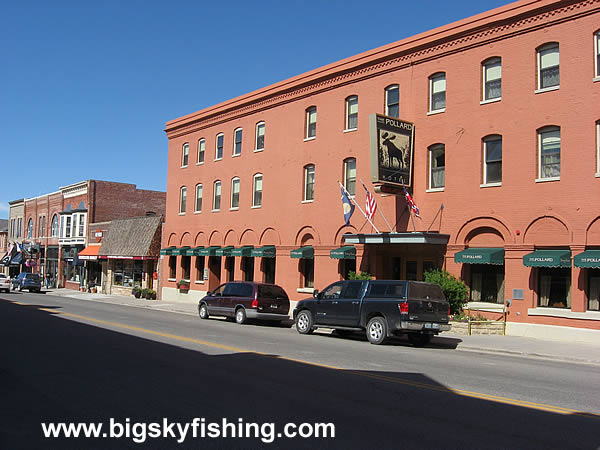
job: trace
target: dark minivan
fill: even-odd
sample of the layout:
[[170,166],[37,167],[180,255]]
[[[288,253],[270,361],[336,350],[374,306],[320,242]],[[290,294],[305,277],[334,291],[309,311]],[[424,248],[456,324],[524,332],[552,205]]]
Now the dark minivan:
[[289,319],[289,312],[290,304],[288,295],[283,288],[274,284],[240,281],[236,281],[223,284],[219,286],[200,300],[198,307],[200,319],[208,319],[211,315],[232,318],[239,324],[244,324],[249,319],[256,319],[281,321]]

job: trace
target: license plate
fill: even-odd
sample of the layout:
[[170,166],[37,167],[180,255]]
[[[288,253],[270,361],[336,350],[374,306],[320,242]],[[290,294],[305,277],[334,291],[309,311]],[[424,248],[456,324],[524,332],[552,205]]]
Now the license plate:
[[424,328],[429,329],[439,329],[440,327],[441,326],[437,323],[425,323],[424,326]]
[[278,309],[279,305],[275,304],[272,304],[271,307],[273,309]]

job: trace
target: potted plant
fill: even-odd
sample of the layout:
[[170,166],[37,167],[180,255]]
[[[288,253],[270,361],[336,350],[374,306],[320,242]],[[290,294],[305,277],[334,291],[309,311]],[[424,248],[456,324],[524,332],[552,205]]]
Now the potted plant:
[[146,298],[148,291],[148,289],[144,288],[145,289],[141,289],[141,298]]
[[149,300],[156,300],[156,295],[157,297],[156,291],[152,289],[147,289],[146,295],[145,298]]
[[134,297],[136,298],[140,298],[141,296],[142,290],[141,288],[136,286],[132,290],[132,295],[136,296]]
[[177,288],[181,291],[185,291],[185,292],[189,291],[190,287],[190,282],[187,280],[181,279],[177,284]]

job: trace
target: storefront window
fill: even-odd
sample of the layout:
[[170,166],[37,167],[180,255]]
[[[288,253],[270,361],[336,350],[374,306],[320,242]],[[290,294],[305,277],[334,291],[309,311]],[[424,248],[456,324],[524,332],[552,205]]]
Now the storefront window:
[[113,285],[127,287],[135,287],[133,286],[141,287],[142,279],[143,265],[143,261],[115,260],[114,263],[114,272]]
[[197,256],[195,262],[196,271],[196,275],[195,279],[198,281],[203,281],[204,279],[205,258],[204,256]]
[[242,264],[244,275],[244,281],[253,281],[254,279],[254,258],[252,257],[243,257],[242,260]]
[[489,265],[471,264],[471,274],[470,297],[470,301],[477,301],[504,304],[504,266]]
[[538,307],[571,308],[571,295],[570,291],[571,285],[571,273],[570,269],[564,268],[539,268],[538,299]]
[[600,269],[589,269],[588,288],[588,310],[593,311],[600,311]]
[[303,276],[303,287],[308,288],[314,288],[314,259],[300,259],[300,266],[301,272]]
[[181,260],[182,278],[186,280],[190,280],[191,259],[191,257],[189,256],[183,255],[182,257],[181,255]]
[[175,279],[176,277],[176,263],[177,257],[175,256],[169,256],[169,278],[171,279]]

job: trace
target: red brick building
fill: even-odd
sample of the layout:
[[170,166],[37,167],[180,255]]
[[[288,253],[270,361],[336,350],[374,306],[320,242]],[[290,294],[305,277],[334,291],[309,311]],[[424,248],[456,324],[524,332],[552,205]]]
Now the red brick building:
[[[378,278],[420,279],[430,267],[443,267],[468,282],[472,305],[490,309],[509,300],[508,329],[512,334],[549,333],[583,339],[597,339],[600,328],[600,215],[592,200],[600,197],[600,4],[596,1],[538,1],[517,2],[329,65],[167,123],[166,132],[169,139],[166,224],[163,230],[162,296],[169,299],[196,298],[228,279],[274,280],[296,299],[347,275],[348,270],[366,270]],[[420,211],[420,217],[410,216],[404,196],[375,194],[379,212],[374,218],[375,229],[356,210],[349,226],[344,223],[338,181],[343,183],[363,210],[366,196],[360,180],[373,192],[371,169],[383,152],[371,159],[372,139],[377,139],[368,122],[374,113],[414,124],[414,147],[411,161],[385,153],[389,165],[401,169],[411,163],[409,190]],[[175,285],[182,278],[192,282],[190,294],[180,294]]]

